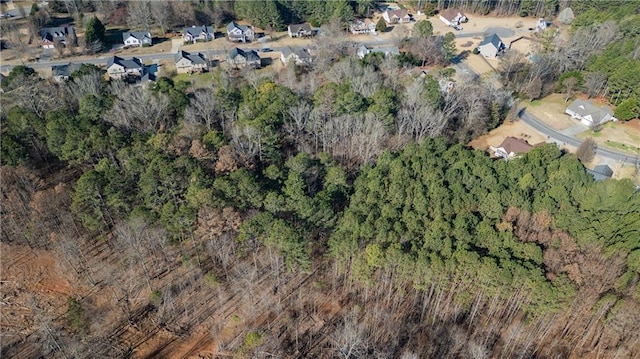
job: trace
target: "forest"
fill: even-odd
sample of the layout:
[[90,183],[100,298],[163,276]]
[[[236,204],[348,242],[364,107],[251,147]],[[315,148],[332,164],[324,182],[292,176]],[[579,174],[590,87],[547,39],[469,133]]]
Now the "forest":
[[[630,180],[594,181],[576,156],[547,143],[512,161],[497,160],[465,144],[514,117],[517,98],[530,98],[534,81],[539,91],[586,91],[583,84],[598,77],[602,84],[592,96],[601,95],[620,105],[638,100],[631,69],[637,67],[637,13],[617,11],[611,3],[571,1],[577,15],[567,47],[550,40],[540,62],[526,63],[506,57],[500,71],[505,87],[496,86],[491,79],[471,78],[456,84],[455,91],[441,92],[438,80],[452,77],[445,68],[422,78],[405,75],[413,61],[447,64],[446,35],[406,39],[409,54],[386,58],[372,53],[360,61],[345,55],[346,42],[338,36],[316,42],[324,51],[309,69],[289,66],[278,72],[215,69],[207,87],[164,76],[148,88],[106,81],[100,68],[85,64],[63,84],[44,79],[28,66],[15,66],[3,84],[1,116],[1,246],[8,273],[20,273],[23,257],[43,264],[52,257],[50,272],[59,274],[67,289],[47,294],[3,278],[2,356],[25,358],[163,357],[474,358],[635,357],[640,350],[640,192]],[[276,29],[294,19],[325,23],[365,13],[375,2],[237,2],[225,7],[231,16],[249,19],[274,12],[261,22]],[[497,12],[521,13],[511,2],[450,1],[448,5]],[[555,14],[561,4],[553,1],[521,1],[531,14]]]

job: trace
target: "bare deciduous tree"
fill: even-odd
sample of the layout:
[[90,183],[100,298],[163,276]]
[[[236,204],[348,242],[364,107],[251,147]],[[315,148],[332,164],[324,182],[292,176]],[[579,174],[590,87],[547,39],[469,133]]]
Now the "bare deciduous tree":
[[574,77],[569,77],[564,80],[562,84],[565,88],[565,102],[566,102],[573,97],[575,88],[577,85],[577,79]]
[[163,34],[165,34],[168,27],[169,28],[173,20],[174,15],[173,8],[168,1],[161,0],[159,1],[152,1],[150,5],[151,14],[153,18],[160,27]]
[[212,89],[199,89],[194,93],[194,97],[186,108],[184,114],[185,121],[195,124],[204,124],[209,130],[219,126],[218,115],[217,101],[211,90]]
[[595,150],[597,146],[596,142],[593,138],[589,137],[582,141],[576,152],[576,156],[580,161],[585,162],[590,162],[594,159],[595,155]]
[[358,313],[353,309],[349,314],[345,315],[343,322],[338,331],[334,333],[332,340],[337,356],[346,359],[366,357],[368,346],[364,325],[358,321]]
[[143,30],[148,30],[152,24],[153,20],[151,16],[151,10],[150,1],[146,0],[142,0],[138,1],[132,1],[127,4],[128,14],[127,23],[132,29]]
[[149,132],[158,130],[166,122],[169,104],[169,98],[164,94],[154,94],[147,90],[125,85],[119,82],[115,82],[112,86],[112,93],[117,96],[113,106],[103,117],[106,121],[125,129],[143,132]]
[[586,92],[590,98],[598,95],[603,90],[605,86],[607,81],[607,76],[599,72],[589,72],[585,77],[585,82],[584,86]]

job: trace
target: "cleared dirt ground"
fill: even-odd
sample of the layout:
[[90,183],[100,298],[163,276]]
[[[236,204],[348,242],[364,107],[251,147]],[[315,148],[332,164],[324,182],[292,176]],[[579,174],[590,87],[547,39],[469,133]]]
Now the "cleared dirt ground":
[[483,150],[487,150],[491,146],[499,146],[505,138],[510,136],[526,140],[529,144],[534,145],[546,141],[546,136],[542,135],[526,124],[519,121],[515,121],[513,122],[506,122],[487,134],[469,143],[469,145],[476,149]]

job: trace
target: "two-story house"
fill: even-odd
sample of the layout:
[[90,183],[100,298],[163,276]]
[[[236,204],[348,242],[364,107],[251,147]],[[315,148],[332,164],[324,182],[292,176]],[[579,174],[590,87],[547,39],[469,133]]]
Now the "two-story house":
[[133,57],[129,59],[125,59],[117,56],[114,56],[107,61],[106,67],[108,76],[112,79],[124,79],[131,76],[140,77],[143,75],[143,70],[144,66],[139,58]]
[[237,42],[242,42],[253,41],[255,37],[255,31],[253,27],[248,25],[240,25],[233,21],[226,26],[227,33],[227,37],[230,41]]
[[190,27],[185,27],[183,30],[183,39],[185,43],[195,43],[198,41],[210,41],[215,39],[215,34],[214,30],[212,26],[194,26]]
[[69,45],[76,41],[76,36],[74,28],[72,25],[62,25],[64,26],[57,27],[43,28],[41,31],[42,40],[41,44],[43,48],[48,49],[53,49],[58,43],[64,46]]
[[208,71],[208,62],[205,56],[201,53],[191,53],[184,51],[179,51],[175,56],[175,62],[177,73],[185,73],[204,72]]

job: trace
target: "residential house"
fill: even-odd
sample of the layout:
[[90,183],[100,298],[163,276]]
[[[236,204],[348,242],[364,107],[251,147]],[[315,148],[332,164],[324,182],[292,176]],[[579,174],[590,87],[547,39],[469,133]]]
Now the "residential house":
[[284,47],[281,52],[281,61],[286,65],[289,63],[293,63],[297,65],[307,65],[311,64],[312,60],[311,56],[307,50],[302,48],[298,48]]
[[51,49],[55,48],[57,42],[65,46],[66,46],[68,41],[70,41],[69,46],[76,41],[76,36],[74,28],[72,25],[62,25],[64,26],[57,27],[43,28],[41,31],[42,40],[41,44],[43,48],[47,49]]
[[143,74],[143,69],[144,67],[140,59],[135,57],[128,59],[121,58],[117,56],[113,56],[115,57],[108,59],[106,67],[108,76],[112,79],[124,79],[132,76],[137,77],[141,77]]
[[226,28],[227,32],[227,36],[230,41],[237,42],[242,42],[253,41],[255,37],[255,32],[252,26],[243,25],[239,25],[235,22],[232,22],[228,24]]
[[372,51],[367,47],[368,46],[363,45],[359,47],[358,48],[356,52],[356,53],[359,59],[362,59]]
[[513,158],[520,154],[527,153],[533,148],[530,144],[524,140],[518,138],[512,137],[508,137],[497,147],[490,146],[490,149],[494,152],[495,156],[503,158],[506,160]]
[[586,170],[587,172],[593,176],[595,181],[604,181],[604,180],[612,178],[614,172],[613,171],[608,165],[604,164],[600,164],[600,165],[595,166],[593,170],[587,169]]
[[124,45],[126,47],[138,46],[139,47],[148,46],[152,46],[152,37],[149,31],[140,31],[138,32],[123,32],[122,36]]
[[500,54],[505,49],[505,45],[502,41],[496,34],[492,34],[492,35],[485,37],[479,45],[478,48],[480,54],[486,58],[494,58]]
[[215,39],[215,34],[214,30],[212,26],[193,26],[189,27],[185,27],[183,30],[183,39],[185,43],[195,43],[198,41],[210,41]]
[[356,52],[358,58],[362,59],[367,55],[371,53],[382,53],[386,57],[392,56],[400,54],[399,48],[395,46],[383,47],[379,47],[369,48],[363,45],[358,48]]
[[235,67],[250,67],[259,68],[261,65],[261,59],[256,51],[252,50],[243,50],[238,48],[234,48],[229,52],[228,57],[228,62]]
[[448,26],[458,26],[462,22],[466,22],[468,19],[464,13],[462,13],[459,9],[455,8],[451,8],[443,10],[439,13],[439,19]]
[[350,24],[349,28],[351,33],[356,34],[376,34],[376,23],[371,20],[367,18],[363,20],[356,19],[353,23]]
[[192,73],[196,72],[200,73],[208,71],[208,62],[205,56],[201,53],[194,53],[194,54],[184,51],[178,51],[175,56],[175,62],[177,73]]
[[601,108],[595,105],[591,101],[585,100],[577,99],[567,107],[565,113],[571,116],[572,118],[577,119],[583,124],[590,127],[599,126],[611,120],[616,120],[613,116],[613,112],[611,108],[607,107],[603,107]]
[[407,23],[411,21],[411,18],[406,9],[398,9],[396,10],[387,10],[383,13],[383,17],[385,21],[389,24],[403,23]]
[[313,32],[310,25],[311,24],[305,23],[301,24],[288,25],[288,33],[291,38],[296,37],[308,37],[313,35]]
[[53,79],[57,82],[62,82],[67,81],[72,73],[80,68],[81,64],[72,63],[61,65],[56,65],[51,67]]

